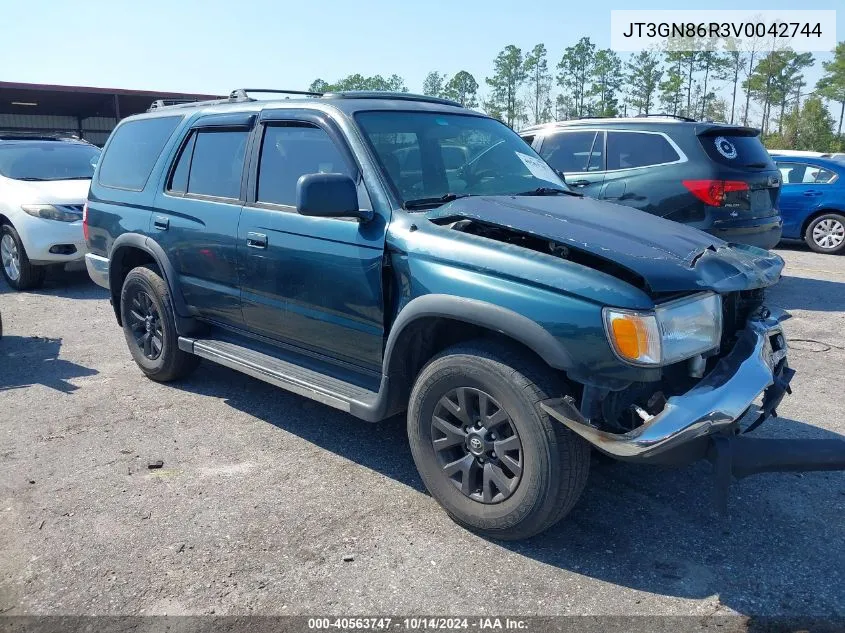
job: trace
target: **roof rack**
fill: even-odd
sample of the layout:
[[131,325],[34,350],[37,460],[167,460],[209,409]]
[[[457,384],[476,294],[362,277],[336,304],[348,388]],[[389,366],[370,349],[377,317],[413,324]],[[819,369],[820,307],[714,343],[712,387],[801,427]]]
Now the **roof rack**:
[[150,108],[151,109],[155,109],[163,107],[178,105],[191,104],[197,103],[200,100],[194,99],[181,99],[171,98],[169,99],[159,99],[154,101]]
[[154,101],[146,111],[150,112],[161,109],[170,109],[191,108],[209,105],[231,103],[230,98],[218,98],[220,99],[204,100],[199,101],[187,99],[159,99]]
[[436,97],[405,92],[375,91],[356,90],[324,93],[320,92],[258,88],[243,88],[231,91],[228,97],[210,100],[196,101],[185,99],[161,99],[154,101],[147,111],[149,112],[166,108],[192,108],[213,105],[248,102],[253,102],[257,100],[249,95],[252,93],[290,95],[330,99],[388,99],[423,102],[462,107],[460,103],[452,100]]
[[460,107],[464,107],[461,104],[455,101],[443,98],[406,92],[352,90],[326,93],[321,96],[328,99],[340,98],[349,99],[384,99],[399,100],[423,102]]
[[248,93],[277,94],[285,94],[301,96],[321,97],[324,93],[320,92],[289,90],[270,89],[260,88],[245,88],[241,89],[237,89],[232,91],[229,98],[233,100],[255,100],[250,98]]
[[680,115],[671,114],[667,113],[650,113],[648,114],[638,114],[635,118],[668,118],[675,119],[687,122],[698,122],[696,119]]
[[163,99],[155,100],[147,111],[149,112],[165,108],[189,108],[232,103],[251,102],[257,100],[249,96],[249,93],[265,93],[320,97],[324,93],[302,91],[288,90],[243,88],[231,91],[228,97],[222,97],[218,99],[206,100],[201,101],[186,99]]

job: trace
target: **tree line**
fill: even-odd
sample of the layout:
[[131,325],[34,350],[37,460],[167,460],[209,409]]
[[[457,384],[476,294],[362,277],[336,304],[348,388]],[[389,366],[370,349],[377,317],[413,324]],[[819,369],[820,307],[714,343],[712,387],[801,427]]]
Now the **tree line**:
[[[789,49],[766,50],[731,40],[719,49],[704,46],[691,50],[669,41],[664,50],[643,51],[624,60],[611,49],[599,49],[588,37],[566,48],[556,65],[542,42],[526,52],[513,44],[504,47],[494,59],[491,75],[484,79],[487,89],[482,95],[478,81],[466,69],[450,75],[436,70],[429,72],[423,84],[423,94],[453,99],[468,108],[480,108],[515,129],[533,124],[575,118],[647,115],[659,113],[759,127],[767,147],[823,151],[845,151],[842,122],[845,117],[845,41],[837,44],[832,60],[822,63],[823,75],[814,87],[808,86],[804,72],[815,64],[813,53],[797,53]],[[399,75],[366,77],[356,73],[331,84],[319,78],[310,85],[311,91],[376,90],[407,91],[404,81]],[[834,119],[824,102],[829,101],[839,113]]]

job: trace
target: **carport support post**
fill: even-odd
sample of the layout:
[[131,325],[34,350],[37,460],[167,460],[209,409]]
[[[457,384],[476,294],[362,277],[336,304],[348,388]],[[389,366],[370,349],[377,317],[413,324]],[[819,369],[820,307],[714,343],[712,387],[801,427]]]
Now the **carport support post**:
[[120,121],[121,117],[120,113],[119,100],[119,96],[115,93],[113,96],[113,101],[116,123]]

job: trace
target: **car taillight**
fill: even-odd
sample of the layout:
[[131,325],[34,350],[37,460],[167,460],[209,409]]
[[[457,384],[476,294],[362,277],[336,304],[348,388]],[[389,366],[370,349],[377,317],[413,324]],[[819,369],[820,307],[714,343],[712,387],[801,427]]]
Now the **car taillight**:
[[86,242],[89,240],[88,211],[88,204],[87,199],[83,207],[83,235]]
[[705,203],[711,206],[719,207],[724,205],[726,200],[726,194],[730,192],[741,191],[749,191],[748,183],[743,181],[715,180],[707,179],[705,180],[684,180],[683,184],[692,194]]

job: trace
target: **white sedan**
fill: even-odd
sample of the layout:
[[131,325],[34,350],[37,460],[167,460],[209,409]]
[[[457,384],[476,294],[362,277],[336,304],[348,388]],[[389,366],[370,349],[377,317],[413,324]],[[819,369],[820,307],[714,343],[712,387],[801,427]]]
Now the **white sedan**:
[[0,271],[8,284],[17,291],[36,288],[43,282],[46,266],[57,264],[78,264],[83,261],[86,249],[82,224],[83,209],[92,175],[100,154],[99,148],[85,142],[71,139],[11,139],[5,136],[0,142]]

